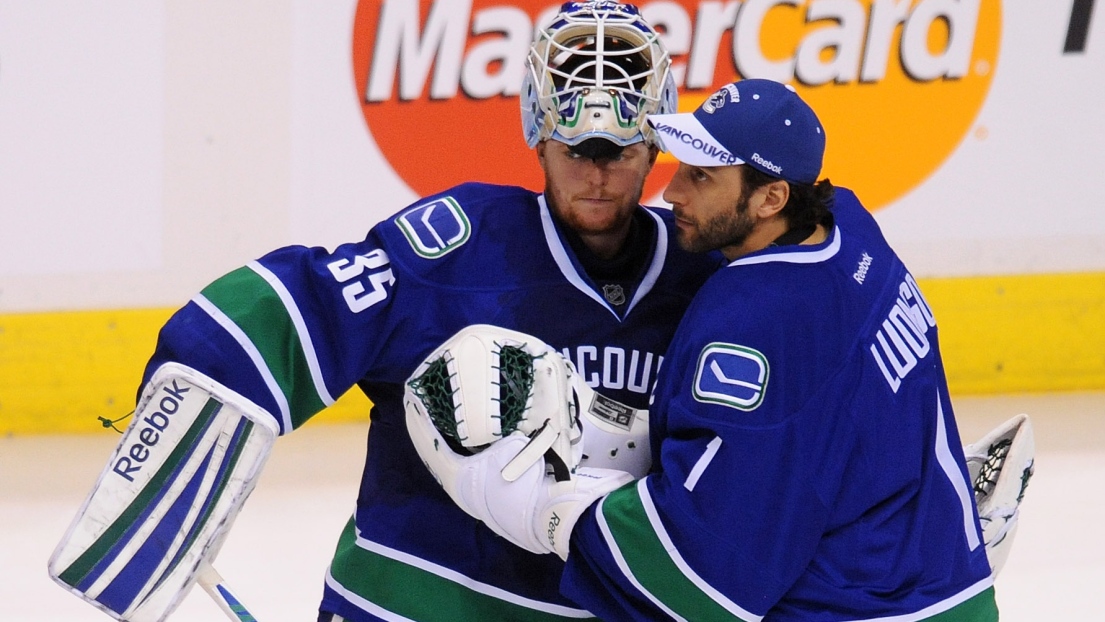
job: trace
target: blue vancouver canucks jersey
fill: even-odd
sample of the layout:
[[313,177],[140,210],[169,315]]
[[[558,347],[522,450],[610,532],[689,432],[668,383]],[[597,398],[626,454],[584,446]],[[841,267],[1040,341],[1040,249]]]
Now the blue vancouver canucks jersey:
[[803,621],[886,620],[996,621],[992,582],[941,361],[934,316],[912,276],[885,241],[876,224],[851,192],[837,189],[830,236],[820,245],[771,247],[737,259],[711,277],[688,310],[668,352],[650,413],[653,473],[593,505],[576,526],[562,590],[604,620],[682,619],[686,620]]
[[673,241],[670,211],[642,209],[637,213],[652,249],[640,274],[606,292],[588,278],[539,194],[519,188],[466,184],[421,201],[373,228],[364,241],[327,249],[291,247],[275,251],[215,281],[175,314],[163,329],[146,377],[165,361],[178,361],[199,370],[254,401],[273,415],[286,434],[357,384],[373,402],[367,458],[355,514],[342,534],[325,580],[323,608],[351,620],[548,620],[589,617],[588,613],[561,596],[558,589],[563,565],[555,555],[533,555],[515,547],[457,508],[420,462],[406,431],[402,402],[403,384],[423,358],[459,329],[475,323],[493,324],[535,335],[564,353],[596,391],[634,408],[644,409],[675,327],[696,290],[720,264],[719,258],[681,252]]

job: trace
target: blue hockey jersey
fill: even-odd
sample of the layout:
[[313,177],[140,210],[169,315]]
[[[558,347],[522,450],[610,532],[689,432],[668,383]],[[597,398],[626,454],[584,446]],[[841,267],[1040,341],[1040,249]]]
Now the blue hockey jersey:
[[402,402],[403,384],[423,358],[459,329],[475,323],[493,324],[535,335],[564,353],[598,392],[634,408],[645,408],[663,356],[681,316],[698,287],[720,264],[720,257],[685,254],[673,241],[670,211],[642,209],[638,214],[652,247],[649,261],[631,282],[619,283],[617,308],[585,274],[539,194],[519,188],[466,184],[420,201],[373,228],[365,240],[334,249],[291,247],[278,250],[215,281],[172,317],[162,331],[146,377],[165,361],[177,361],[204,372],[270,412],[286,434],[357,384],[373,402],[367,458],[355,514],[342,534],[326,579],[323,608],[351,620],[550,620],[590,616],[558,593],[562,564],[555,555],[536,556],[512,546],[456,507],[419,460],[406,431]]
[[935,320],[915,281],[885,241],[874,220],[849,191],[837,189],[829,238],[819,245],[771,247],[739,258],[711,277],[688,310],[668,352],[650,413],[653,473],[594,504],[576,526],[562,590],[605,621],[653,619],[775,621],[915,620],[996,621],[992,582],[941,361]]

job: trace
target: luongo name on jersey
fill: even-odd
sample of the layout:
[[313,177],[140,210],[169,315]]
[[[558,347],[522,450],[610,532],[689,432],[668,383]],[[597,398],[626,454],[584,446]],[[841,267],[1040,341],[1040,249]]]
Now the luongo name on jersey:
[[616,308],[582,270],[539,193],[513,187],[466,184],[420,201],[374,227],[363,241],[341,245],[334,250],[287,246],[216,280],[175,314],[162,331],[146,376],[167,360],[182,362],[224,383],[272,413],[284,434],[295,429],[355,384],[373,401],[367,459],[355,514],[342,534],[326,582],[323,607],[351,620],[555,619],[589,617],[558,594],[562,562],[554,555],[535,556],[510,545],[454,506],[420,462],[407,435],[401,402],[403,382],[427,354],[459,329],[474,323],[493,324],[533,334],[565,353],[576,364],[587,381],[606,396],[635,408],[645,408],[660,362],[677,323],[698,287],[718,265],[716,256],[692,255],[679,250],[672,236],[670,211],[644,209],[652,234],[653,255]]

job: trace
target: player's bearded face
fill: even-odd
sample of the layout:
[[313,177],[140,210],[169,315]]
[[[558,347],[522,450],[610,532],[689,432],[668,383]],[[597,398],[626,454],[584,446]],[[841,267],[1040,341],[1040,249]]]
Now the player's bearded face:
[[[705,169],[681,165],[665,192],[664,198],[672,203],[678,232],[677,241],[682,248],[691,252],[705,252],[720,249],[741,247],[755,229],[755,221],[750,212],[750,193],[744,192],[739,170],[735,167]],[[739,197],[734,201],[731,197],[735,194]]]
[[[740,196],[733,207],[690,221],[693,226],[679,227],[677,240],[682,248],[691,252],[703,252],[730,247],[738,247],[744,244],[754,227],[754,221],[750,215],[748,196]],[[686,220],[678,208],[673,208],[677,218]]]
[[540,162],[545,172],[546,185],[545,192],[551,211],[564,223],[581,234],[609,234],[627,230],[632,213],[639,203],[645,179],[655,160],[655,152],[641,143],[626,146],[616,157],[591,159],[572,152],[567,145],[550,139],[538,144],[537,149]]

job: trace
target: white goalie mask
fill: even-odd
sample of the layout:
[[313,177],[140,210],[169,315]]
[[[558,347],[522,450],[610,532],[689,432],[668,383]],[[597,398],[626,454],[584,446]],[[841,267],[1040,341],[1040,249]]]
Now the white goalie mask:
[[623,146],[643,141],[652,146],[660,143],[646,120],[646,114],[676,112],[676,88],[669,71],[671,60],[656,31],[644,21],[636,7],[611,1],[565,3],[550,25],[537,32],[526,62],[526,73],[520,97],[524,138],[531,149],[541,140],[552,139],[574,146],[590,138],[601,137]]

